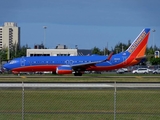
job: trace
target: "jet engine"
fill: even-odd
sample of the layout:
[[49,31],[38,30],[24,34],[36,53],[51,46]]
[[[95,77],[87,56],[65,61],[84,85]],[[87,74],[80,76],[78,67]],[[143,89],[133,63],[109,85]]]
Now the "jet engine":
[[59,66],[58,68],[57,66],[56,73],[59,74],[72,74],[72,68],[68,66]]

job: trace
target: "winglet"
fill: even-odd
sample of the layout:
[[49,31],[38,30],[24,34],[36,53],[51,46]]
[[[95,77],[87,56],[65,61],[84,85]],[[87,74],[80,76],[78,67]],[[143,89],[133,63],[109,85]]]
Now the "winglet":
[[108,56],[106,60],[105,60],[102,62],[109,61],[110,60],[114,52],[112,51]]

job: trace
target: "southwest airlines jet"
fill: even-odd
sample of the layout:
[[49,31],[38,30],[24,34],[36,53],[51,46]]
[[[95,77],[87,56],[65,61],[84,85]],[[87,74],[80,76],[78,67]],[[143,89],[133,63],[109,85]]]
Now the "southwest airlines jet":
[[86,71],[104,71],[116,69],[131,66],[137,64],[145,57],[145,53],[149,36],[150,32],[150,28],[146,28],[142,30],[142,31],[129,47],[126,51],[116,54],[111,53],[109,56],[100,56],[96,55],[92,56],[44,56],[30,57],[26,57],[16,58],[5,64],[4,65],[3,67],[8,70],[12,71],[14,73],[18,74],[21,72],[28,72],[47,71],[52,71],[53,73],[60,74],[70,74],[74,73],[75,76],[82,76],[83,72]]

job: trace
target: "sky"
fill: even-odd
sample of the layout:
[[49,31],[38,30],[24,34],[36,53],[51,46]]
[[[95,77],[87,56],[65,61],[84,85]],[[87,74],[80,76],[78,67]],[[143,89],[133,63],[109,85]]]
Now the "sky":
[[[160,41],[158,35],[160,35],[160,0],[0,0],[0,26],[3,26],[4,22],[15,22],[21,29],[20,40],[21,38],[21,46],[28,44],[27,45],[32,48],[35,44],[39,44],[43,43],[46,47],[51,49],[56,47],[59,44],[65,45],[69,48],[73,48],[77,45],[79,49],[91,49],[95,47],[102,49],[106,47],[109,49],[113,48],[119,43],[123,43],[127,44],[129,40],[133,41],[144,28],[151,28],[151,31],[151,32],[148,44],[149,47],[155,45],[160,48]],[[44,30],[44,26],[48,27]],[[152,30],[156,30],[154,33]]]

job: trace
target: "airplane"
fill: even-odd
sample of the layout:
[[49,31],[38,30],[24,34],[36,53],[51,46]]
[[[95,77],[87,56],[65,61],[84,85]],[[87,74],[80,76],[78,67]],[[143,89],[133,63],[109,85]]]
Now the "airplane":
[[145,58],[145,53],[147,45],[150,32],[150,28],[146,28],[142,30],[142,31],[129,47],[126,51],[117,54],[113,54],[113,51],[110,55],[106,56],[95,55],[87,56],[44,56],[26,57],[16,58],[3,65],[4,69],[11,71],[15,74],[20,74],[18,73],[23,72],[52,71],[53,73],[60,74],[74,74],[74,76],[82,76],[82,74],[86,71],[105,71],[117,69],[126,67],[131,66],[137,64],[144,58]]

